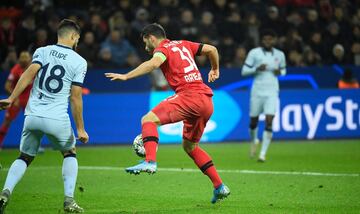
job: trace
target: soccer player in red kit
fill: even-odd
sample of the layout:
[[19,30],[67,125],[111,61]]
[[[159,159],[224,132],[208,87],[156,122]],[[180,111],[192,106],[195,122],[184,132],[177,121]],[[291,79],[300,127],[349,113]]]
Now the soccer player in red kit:
[[[16,118],[21,109],[25,110],[29,97],[32,88],[32,84],[30,84],[13,104],[10,108],[7,109],[4,120],[0,128],[0,148],[2,148],[3,142],[4,139],[10,126],[12,121]],[[20,53],[18,64],[15,65],[11,70],[7,80],[5,84],[5,89],[7,93],[11,94],[12,91],[23,73],[30,64],[32,59],[30,53],[26,51]]]
[[214,195],[211,202],[215,203],[219,200],[227,197],[230,193],[229,188],[224,184],[219,176],[210,156],[203,150],[199,147],[199,142],[207,122],[213,113],[213,106],[212,99],[213,93],[211,89],[203,83],[201,75],[194,59],[194,55],[205,55],[209,58],[211,65],[211,69],[208,75],[208,81],[213,82],[219,78],[219,57],[216,47],[206,44],[201,44],[183,40],[175,41],[171,41],[167,39],[163,27],[158,24],[154,23],[145,27],[142,32],[142,38],[145,44],[145,49],[153,55],[151,59],[144,62],[136,68],[126,74],[106,73],[106,77],[111,78],[112,81],[116,80],[125,81],[148,73],[159,67],[160,67],[169,84],[176,94],[163,101],[145,115],[141,120],[142,126],[142,136],[146,153],[146,159],[141,163],[125,170],[132,174],[138,174],[142,172],[155,173],[157,169],[156,156],[158,141],[158,135],[157,126],[184,121],[183,136],[183,140],[182,144],[184,149],[203,173],[209,177],[213,184],[214,188]]

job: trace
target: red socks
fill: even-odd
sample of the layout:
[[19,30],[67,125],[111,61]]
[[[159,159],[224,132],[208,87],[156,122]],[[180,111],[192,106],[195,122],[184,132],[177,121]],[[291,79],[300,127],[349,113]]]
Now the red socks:
[[156,162],[156,155],[158,143],[158,136],[157,125],[153,122],[145,122],[142,126],[142,137],[145,149],[146,155],[145,161],[152,161]]
[[200,170],[210,178],[213,184],[214,188],[218,188],[222,183],[222,181],[216,170],[215,166],[214,166],[210,156],[203,150],[198,146],[196,146],[196,147],[193,151],[189,153],[189,156],[193,159],[195,163],[200,169]]

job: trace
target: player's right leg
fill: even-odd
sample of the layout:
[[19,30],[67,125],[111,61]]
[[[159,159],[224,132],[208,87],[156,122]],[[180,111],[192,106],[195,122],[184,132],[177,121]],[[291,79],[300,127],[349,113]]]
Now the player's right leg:
[[144,161],[141,162],[141,163],[131,167],[126,168],[125,171],[131,174],[139,174],[142,172],[146,172],[152,174],[156,172],[157,168],[156,157],[158,142],[158,136],[157,127],[160,123],[160,119],[158,118],[156,114],[151,111],[144,116],[143,117],[141,122],[142,124],[142,137],[144,145],[145,151],[146,156]]
[[[64,158],[62,168],[62,174],[64,185],[64,211],[72,213],[81,213],[85,210],[79,206],[74,199],[74,195],[76,183],[78,172],[78,162],[76,156],[76,151],[75,147],[76,141],[73,130],[72,129],[70,120],[63,120],[43,119],[43,123],[46,124],[45,132],[52,145],[56,150],[60,150]],[[57,130],[63,130],[60,132]]]
[[250,157],[253,158],[256,154],[257,148],[259,144],[258,133],[258,118],[261,113],[262,113],[263,109],[263,100],[261,97],[254,95],[252,95],[250,99],[250,122],[249,126],[250,142],[251,143],[250,150]]
[[64,157],[62,169],[62,172],[64,184],[64,210],[65,212],[74,213],[80,213],[84,212],[84,209],[77,204],[74,198],[74,194],[76,183],[78,171],[78,164],[76,156],[76,151],[75,146],[73,149],[66,151],[62,151],[63,157]]
[[35,156],[32,156],[21,152],[19,157],[13,162],[8,172],[6,180],[2,191],[0,197],[0,214],[4,213],[5,208],[9,202],[10,196],[18,182],[19,182],[25,173],[25,172],[27,168],[33,160]]
[[250,117],[249,134],[250,132],[250,145],[251,143],[250,150],[250,157],[253,158],[256,156],[257,148],[259,144],[258,133],[258,116],[254,117]]

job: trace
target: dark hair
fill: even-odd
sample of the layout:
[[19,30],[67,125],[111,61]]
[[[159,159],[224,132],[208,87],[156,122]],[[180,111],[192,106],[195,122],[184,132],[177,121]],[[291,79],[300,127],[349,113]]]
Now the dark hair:
[[273,30],[269,29],[263,29],[261,32],[261,38],[263,38],[265,36],[269,36],[276,37],[277,36],[275,32]]
[[69,32],[74,31],[79,34],[81,33],[81,31],[79,25],[75,22],[69,19],[63,19],[60,23],[58,27],[57,33],[59,37],[62,37],[69,33]]
[[164,29],[161,25],[156,23],[152,23],[144,27],[141,33],[141,37],[149,37],[151,35],[155,36],[157,38],[166,38],[166,34]]

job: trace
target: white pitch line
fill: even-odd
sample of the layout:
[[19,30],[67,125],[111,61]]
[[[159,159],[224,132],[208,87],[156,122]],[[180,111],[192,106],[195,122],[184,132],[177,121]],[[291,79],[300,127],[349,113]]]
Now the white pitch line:
[[[289,171],[268,171],[246,170],[224,170],[218,169],[217,171],[221,173],[247,174],[261,174],[276,175],[280,175],[313,176],[317,176],[338,177],[360,177],[360,174],[354,173],[333,173],[311,172]],[[122,171],[126,169],[123,167],[118,167],[96,166],[79,166],[80,171],[81,170],[89,170],[112,171]],[[187,168],[158,168],[158,171],[173,172],[200,172],[199,169]],[[31,169],[38,170],[61,169],[61,167],[52,166],[48,166],[40,167],[33,166],[29,168]],[[4,168],[0,170],[0,171],[3,170],[7,172],[8,168]]]

